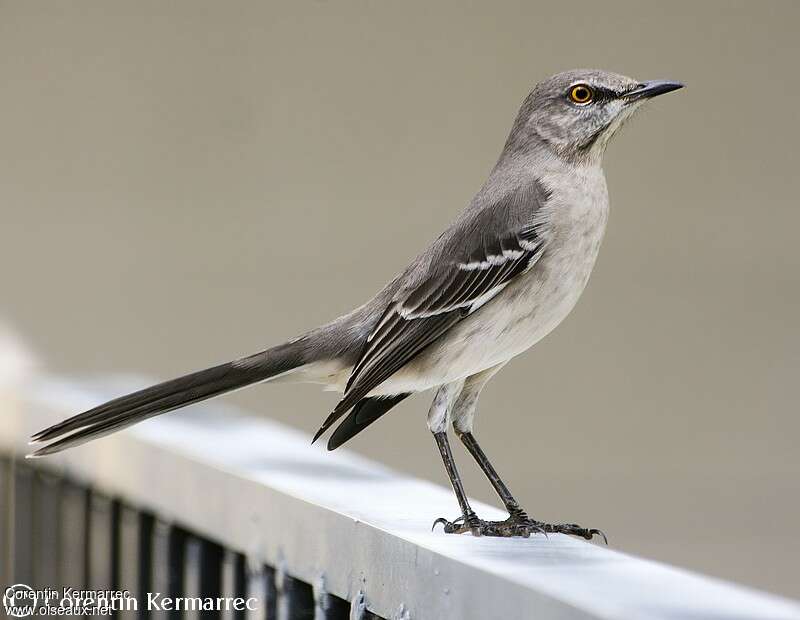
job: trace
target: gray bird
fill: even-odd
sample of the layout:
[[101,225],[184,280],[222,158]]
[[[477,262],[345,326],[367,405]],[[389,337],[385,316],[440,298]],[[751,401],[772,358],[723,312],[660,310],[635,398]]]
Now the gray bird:
[[[527,516],[482,451],[472,432],[478,398],[483,387],[507,362],[536,343],[557,326],[573,308],[586,285],[596,259],[608,217],[608,194],[601,163],[608,141],[646,100],[683,87],[672,81],[641,82],[618,74],[595,70],[575,70],[558,74],[537,84],[524,101],[498,160],[482,188],[449,228],[367,303],[335,320],[286,343],[246,357],[174,379],[113,400],[64,421],[34,435],[31,442],[49,442],[31,456],[46,456],[116,431],[142,420],[252,384],[267,381],[317,382],[344,394],[315,436],[314,441],[339,421],[327,443],[331,451],[355,436],[412,393],[437,389],[427,418],[463,514],[455,520],[437,519],[447,533],[501,536],[526,536],[536,532],[560,532],[590,539],[601,531],[572,524],[547,524]],[[473,512],[455,466],[446,432],[449,424],[485,473],[510,515],[505,521],[484,521]]]

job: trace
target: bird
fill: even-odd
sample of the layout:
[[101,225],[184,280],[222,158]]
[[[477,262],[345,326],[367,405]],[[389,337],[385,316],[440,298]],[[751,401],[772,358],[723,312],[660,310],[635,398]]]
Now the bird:
[[[591,539],[604,533],[573,523],[548,523],[532,518],[514,497],[477,442],[473,430],[479,396],[486,383],[512,359],[536,344],[568,315],[583,292],[595,264],[608,219],[609,199],[602,163],[608,142],[646,101],[684,87],[680,82],[664,80],[641,81],[604,70],[580,69],[558,73],[536,84],[522,103],[498,159],[481,188],[452,224],[369,301],[331,322],[271,348],[121,396],[33,434],[31,444],[42,444],[29,457],[41,457],[71,448],[158,415],[256,383],[286,381],[318,383],[341,393],[341,398],[313,437],[313,443],[334,426],[326,447],[333,451],[372,424],[413,393],[436,390],[426,418],[459,505],[460,515],[451,521],[441,516],[433,522],[447,533],[507,537],[560,533]],[[450,427],[483,471],[509,514],[503,521],[482,520],[471,507],[455,463],[448,437]]]

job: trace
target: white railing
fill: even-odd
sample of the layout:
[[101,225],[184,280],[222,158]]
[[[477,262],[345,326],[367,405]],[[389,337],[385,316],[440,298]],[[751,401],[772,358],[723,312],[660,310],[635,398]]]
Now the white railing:
[[[261,418],[247,417],[216,401],[150,420],[124,432],[47,459],[20,461],[32,432],[115,395],[140,386],[143,382],[123,379],[83,382],[36,378],[0,401],[0,452],[6,456],[0,492],[4,493],[5,558],[4,582],[121,587],[146,598],[146,591],[197,596],[242,594],[257,599],[257,609],[246,612],[249,617],[468,619],[520,618],[719,619],[800,619],[800,604],[561,535],[523,539],[476,538],[431,532],[432,515],[451,515],[458,509],[450,490],[405,476],[342,450],[332,453],[310,444],[308,436]],[[503,516],[497,509],[474,502],[480,514]],[[224,617],[242,616],[231,610]]]

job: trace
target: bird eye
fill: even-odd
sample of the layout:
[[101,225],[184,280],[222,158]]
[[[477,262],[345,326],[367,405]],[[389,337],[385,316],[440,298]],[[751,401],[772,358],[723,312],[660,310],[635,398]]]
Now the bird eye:
[[569,93],[570,100],[576,104],[583,105],[590,103],[594,97],[594,91],[587,85],[583,84],[579,84],[572,87]]

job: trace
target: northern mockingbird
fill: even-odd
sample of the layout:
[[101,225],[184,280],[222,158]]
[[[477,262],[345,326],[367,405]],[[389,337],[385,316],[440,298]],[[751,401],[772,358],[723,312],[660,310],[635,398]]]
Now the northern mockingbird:
[[[573,308],[585,286],[597,257],[608,215],[607,186],[600,163],[609,140],[642,103],[655,96],[682,88],[680,83],[668,81],[641,82],[618,74],[595,70],[574,70],[556,75],[537,84],[524,101],[498,160],[482,188],[449,228],[367,303],[339,318],[290,341],[255,354],[165,382],[116,399],[68,419],[32,436],[32,442],[49,442],[31,456],[45,456],[113,432],[143,420],[254,383],[276,380],[321,383],[344,394],[313,440],[338,423],[327,443],[331,451],[355,436],[412,393],[436,388],[427,418],[463,514],[455,520],[437,519],[447,533],[502,536],[527,536],[535,532],[560,532],[590,539],[601,532],[574,524],[549,524],[530,518],[507,488],[479,446],[472,432],[478,397],[483,387],[508,361],[529,348],[556,327]],[[446,432],[449,424],[488,478],[510,514],[506,521],[484,521],[473,512],[454,463]]]

